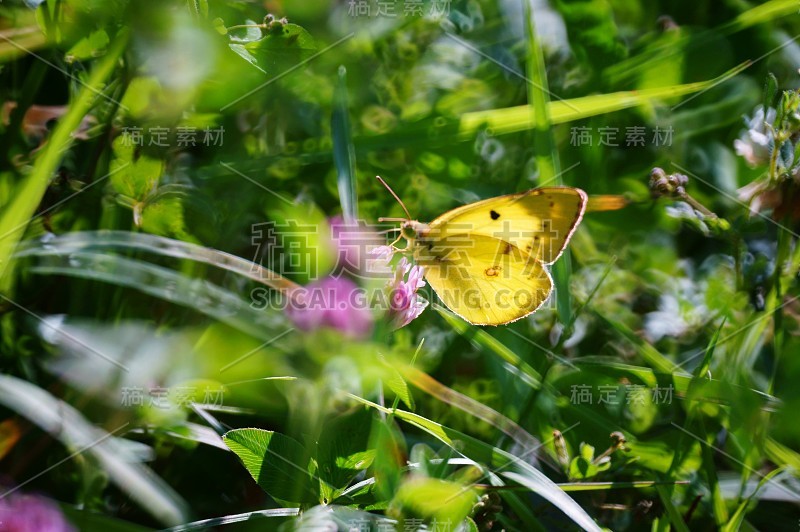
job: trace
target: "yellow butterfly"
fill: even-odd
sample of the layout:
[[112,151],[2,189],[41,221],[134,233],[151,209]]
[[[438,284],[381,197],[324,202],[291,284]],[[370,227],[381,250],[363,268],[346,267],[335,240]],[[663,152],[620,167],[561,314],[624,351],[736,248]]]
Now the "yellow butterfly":
[[474,325],[498,325],[510,323],[534,312],[547,300],[552,289],[552,280],[545,266],[554,263],[562,253],[580,222],[586,209],[587,195],[583,190],[569,187],[546,187],[488,199],[453,209],[427,224],[413,220],[402,202],[386,183],[378,178],[407,212],[408,219],[380,219],[384,221],[401,221],[401,234],[407,241],[416,263],[425,268],[425,278],[445,305],[458,315]]

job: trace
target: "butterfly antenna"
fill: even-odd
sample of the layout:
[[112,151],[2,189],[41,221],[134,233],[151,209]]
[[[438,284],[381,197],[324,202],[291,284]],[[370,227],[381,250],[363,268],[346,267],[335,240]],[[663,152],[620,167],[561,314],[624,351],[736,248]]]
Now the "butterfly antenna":
[[[410,220],[411,216],[408,210],[402,201],[397,195],[385,181],[384,179],[379,176],[375,176],[381,183],[385,187],[401,206],[407,216],[406,220]],[[389,221],[389,219],[384,218],[383,220]]]

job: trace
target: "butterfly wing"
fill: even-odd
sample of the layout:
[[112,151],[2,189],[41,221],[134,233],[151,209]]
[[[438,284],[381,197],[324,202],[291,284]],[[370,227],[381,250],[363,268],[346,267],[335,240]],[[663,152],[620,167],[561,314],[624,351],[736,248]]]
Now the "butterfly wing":
[[568,187],[544,187],[517,194],[513,194],[484,200],[454,209],[435,219],[430,225],[432,232],[443,238],[458,234],[482,235],[510,243],[545,264],[551,264],[561,255],[582,218],[585,211],[587,200],[586,193],[580,189]]
[[510,243],[484,235],[468,234],[454,234],[443,239],[434,235],[416,240],[414,247],[415,263],[425,267],[425,278],[445,305],[468,322],[477,325],[500,325],[519,319],[537,310],[547,299],[552,288],[552,280],[541,262]]

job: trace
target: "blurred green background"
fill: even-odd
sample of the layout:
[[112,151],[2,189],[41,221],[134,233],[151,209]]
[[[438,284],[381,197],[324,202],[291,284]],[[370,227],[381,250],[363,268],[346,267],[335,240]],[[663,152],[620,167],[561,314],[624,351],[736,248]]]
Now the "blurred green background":
[[[797,280],[800,159],[800,19],[797,1],[437,0],[250,1],[2,0],[0,18],[0,521],[15,515],[14,530],[135,530],[153,528],[404,530],[669,530],[796,530],[800,519],[800,429],[792,413],[800,404],[800,306]],[[432,304],[407,326],[395,330],[386,315],[347,308],[303,325],[289,312],[256,304],[270,269],[303,286],[331,275],[343,250],[330,231],[338,222],[406,216],[375,176],[384,177],[415,217],[426,222],[461,204],[544,185],[578,186],[590,194],[589,212],[553,272],[556,290],[549,303],[530,317],[498,328],[474,327],[440,307],[428,286],[420,292]],[[337,289],[382,291],[385,281],[348,273]],[[286,248],[305,250],[296,265],[269,248],[275,227]],[[654,167],[689,178],[681,188],[649,182]],[[32,524],[35,515],[52,517],[50,524]]]

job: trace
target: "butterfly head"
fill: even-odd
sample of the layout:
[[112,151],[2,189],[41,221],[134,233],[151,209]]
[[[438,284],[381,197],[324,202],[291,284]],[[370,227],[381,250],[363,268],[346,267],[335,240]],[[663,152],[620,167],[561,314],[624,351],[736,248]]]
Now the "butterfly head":
[[425,236],[429,231],[429,225],[415,220],[404,220],[401,224],[401,234],[403,238],[409,241],[412,241],[422,236]]

